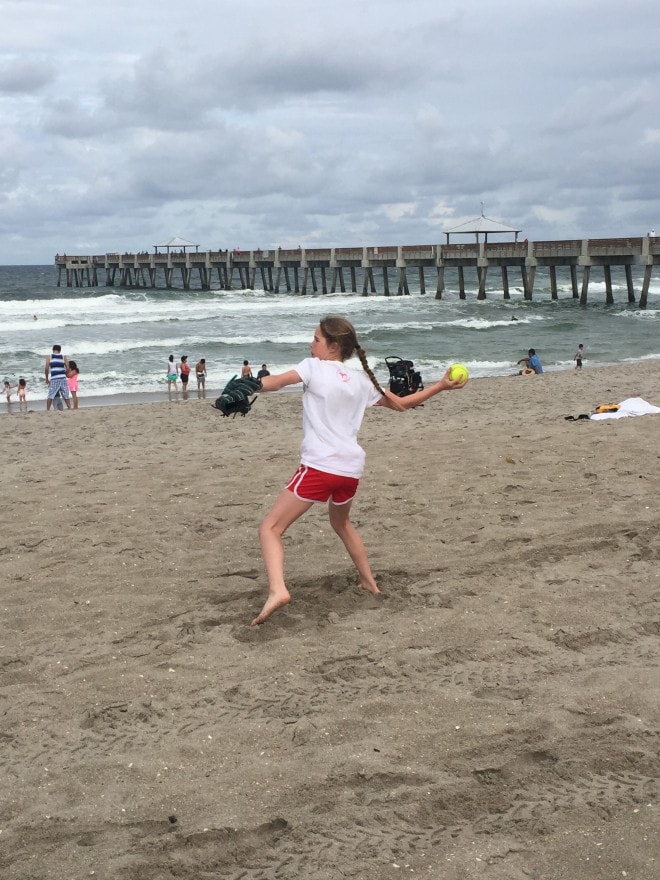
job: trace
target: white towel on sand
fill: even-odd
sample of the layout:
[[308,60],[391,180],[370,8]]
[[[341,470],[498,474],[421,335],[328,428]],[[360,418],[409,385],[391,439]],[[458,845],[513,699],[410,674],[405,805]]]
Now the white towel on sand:
[[590,420],[617,419],[632,416],[638,416],[648,414],[660,413],[660,408],[651,404],[640,397],[632,397],[621,402],[618,410],[614,412],[594,414],[590,416]]

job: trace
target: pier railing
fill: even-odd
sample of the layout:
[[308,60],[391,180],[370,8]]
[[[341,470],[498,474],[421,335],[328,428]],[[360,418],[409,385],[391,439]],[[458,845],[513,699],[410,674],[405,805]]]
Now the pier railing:
[[[660,260],[660,237],[630,237],[624,238],[497,242],[484,241],[464,244],[432,244],[317,248],[187,251],[122,253],[116,252],[92,255],[56,255],[55,262],[60,287],[64,278],[67,287],[104,286],[173,288],[178,277],[185,291],[197,280],[201,289],[210,289],[215,274],[221,287],[229,290],[236,285],[243,289],[254,289],[258,272],[263,290],[278,293],[284,284],[286,292],[307,293],[310,287],[313,292],[358,291],[358,280],[362,285],[362,294],[379,293],[390,296],[390,282],[396,283],[396,295],[409,295],[408,271],[417,271],[420,294],[426,294],[428,279],[435,280],[435,298],[442,299],[446,273],[457,272],[459,298],[466,299],[465,271],[477,271],[477,299],[486,299],[486,280],[489,269],[501,272],[503,298],[509,299],[509,269],[520,271],[525,299],[532,300],[536,271],[541,267],[549,271],[551,299],[558,299],[557,271],[567,270],[570,274],[572,297],[586,305],[591,270],[595,267],[602,269],[605,282],[606,304],[614,302],[611,275],[612,268],[621,267],[625,274],[628,302],[636,302],[632,273],[633,266],[644,268],[638,306],[646,307],[653,268]],[[582,287],[578,289],[577,269],[582,271]],[[382,290],[377,289],[376,276],[382,277]]]

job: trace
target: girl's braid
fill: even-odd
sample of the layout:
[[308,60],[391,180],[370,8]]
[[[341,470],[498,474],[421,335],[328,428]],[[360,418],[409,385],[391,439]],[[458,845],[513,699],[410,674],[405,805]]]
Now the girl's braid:
[[378,382],[373,372],[369,366],[367,360],[364,350],[357,343],[355,350],[358,357],[365,372],[366,372],[374,387],[383,397],[385,393]]

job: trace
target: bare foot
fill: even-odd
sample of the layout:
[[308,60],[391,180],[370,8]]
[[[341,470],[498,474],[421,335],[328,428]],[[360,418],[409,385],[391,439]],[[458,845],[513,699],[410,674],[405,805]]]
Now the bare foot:
[[275,611],[289,603],[291,598],[289,592],[284,589],[284,592],[270,595],[266,601],[259,615],[252,620],[251,626],[259,625],[265,622]]
[[380,595],[381,593],[378,587],[374,581],[369,582],[361,581],[361,588],[374,595]]

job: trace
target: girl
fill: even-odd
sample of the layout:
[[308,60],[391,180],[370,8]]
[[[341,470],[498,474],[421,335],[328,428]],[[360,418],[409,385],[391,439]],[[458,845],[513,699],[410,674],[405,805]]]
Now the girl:
[[67,384],[73,400],[73,410],[78,409],[78,381],[79,371],[76,362],[73,360],[69,359],[68,363],[67,378]]
[[[372,573],[362,539],[350,519],[351,506],[364,466],[365,454],[356,439],[367,406],[378,405],[399,412],[418,406],[441,391],[462,388],[466,381],[451,381],[447,372],[441,380],[402,399],[382,389],[368,365],[365,353],[360,346],[353,326],[344,317],[331,315],[324,318],[317,327],[310,347],[311,357],[300,362],[295,369],[262,378],[262,391],[275,391],[292,384],[303,383],[303,439],[301,447],[301,465],[279,496],[261,524],[259,534],[262,552],[268,578],[268,598],[252,625],[261,624],[291,599],[284,580],[284,557],[282,537],[288,528],[316,502],[328,502],[330,524],[343,542],[359,574],[361,587],[374,595],[380,592]],[[343,362],[356,353],[365,372],[348,370]]]
[[19,402],[24,403],[26,402],[26,390],[27,392],[26,383],[26,378],[20,377],[18,384],[18,394]]

